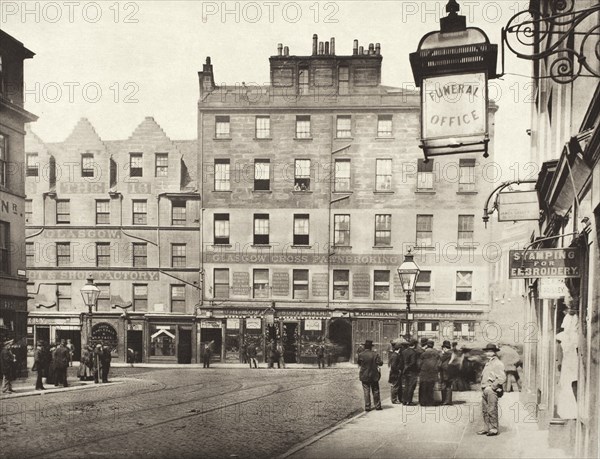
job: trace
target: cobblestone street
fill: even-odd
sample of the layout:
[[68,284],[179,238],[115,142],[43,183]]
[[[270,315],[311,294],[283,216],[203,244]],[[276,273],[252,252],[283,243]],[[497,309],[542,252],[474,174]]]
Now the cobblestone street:
[[322,370],[312,369],[275,370],[219,369],[121,369],[115,369],[114,379],[121,382],[117,384],[64,392],[0,400],[0,429],[2,440],[1,457],[88,457],[93,456],[124,457],[274,457],[321,431],[362,410],[362,392],[355,369],[343,368]]

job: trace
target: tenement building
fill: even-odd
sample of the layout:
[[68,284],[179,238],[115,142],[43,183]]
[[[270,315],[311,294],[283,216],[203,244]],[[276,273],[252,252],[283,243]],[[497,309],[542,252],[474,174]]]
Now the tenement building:
[[[425,163],[419,146],[420,100],[416,91],[382,85],[382,57],[379,43],[362,48],[355,40],[352,55],[336,55],[335,40],[323,43],[314,35],[311,55],[293,56],[280,44],[276,55],[270,57],[270,84],[263,86],[240,84],[218,85],[210,57],[199,74],[198,134],[202,201],[201,270],[203,274],[203,295],[197,312],[200,349],[213,340],[216,358],[237,363],[245,347],[254,346],[265,353],[268,343],[281,344],[285,362],[311,362],[320,343],[331,343],[337,360],[353,360],[359,344],[370,338],[384,351],[390,340],[407,332],[406,300],[396,271],[410,248],[421,271],[411,307],[414,316],[409,325],[415,336],[460,342],[499,338],[496,327],[489,323],[488,261],[495,262],[501,256],[479,218],[498,172],[493,163],[493,146],[488,160],[476,155],[436,158]],[[495,105],[490,111],[490,128],[493,132]]]
[[[27,222],[26,250],[29,302],[28,330],[30,340],[42,339],[50,342],[70,338],[75,345],[77,360],[83,344],[101,341],[113,347],[114,357],[121,361],[159,361],[188,363],[196,359],[195,309],[200,299],[199,252],[200,204],[196,178],[196,141],[171,141],[152,117],[147,117],[127,140],[103,141],[87,119],[80,120],[67,139],[58,143],[46,143],[29,130],[26,139],[26,200],[23,207]],[[100,290],[99,298],[90,315],[80,292],[89,277]]]
[[23,84],[24,60],[32,58],[34,54],[13,37],[0,30],[0,342],[12,339],[17,344],[23,344],[26,336],[27,304],[26,268],[24,252],[25,238],[25,184],[23,178],[25,123],[34,121],[38,118],[24,109]]

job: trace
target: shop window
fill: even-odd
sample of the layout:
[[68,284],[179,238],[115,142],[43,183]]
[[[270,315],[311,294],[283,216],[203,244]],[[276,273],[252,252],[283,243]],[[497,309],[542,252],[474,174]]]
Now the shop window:
[[350,246],[350,215],[334,215],[334,246]]
[[171,244],[172,264],[172,268],[186,268],[186,244]]
[[256,116],[255,121],[255,137],[258,139],[267,139],[271,137],[270,126],[270,116]]
[[433,215],[417,215],[416,226],[416,247],[432,247],[433,245],[432,233]]
[[389,300],[390,294],[390,271],[386,270],[374,270],[374,294],[373,296],[374,300]]
[[417,338],[426,338],[431,339],[435,341],[439,339],[439,322],[435,321],[419,321],[417,324]]
[[269,245],[269,214],[254,214],[254,245]]
[[96,267],[110,267],[110,243],[96,243]]
[[155,153],[155,177],[168,177],[168,153]]
[[110,200],[96,200],[96,224],[101,225],[106,225],[110,224]]
[[334,192],[343,192],[350,191],[351,183],[351,164],[350,159],[335,159],[334,180]]
[[215,159],[214,166],[215,171],[214,180],[214,187],[215,191],[230,191],[230,159]]
[[352,138],[352,120],[351,116],[347,115],[339,115],[336,119],[336,138]]
[[25,218],[26,223],[32,224],[33,220],[32,218],[33,216],[33,203],[31,199],[26,199],[25,202]]
[[231,138],[230,127],[230,116],[216,116],[215,121],[215,139],[227,139]]
[[57,296],[57,308],[60,312],[60,310],[71,310],[71,284],[57,284],[56,288],[57,288],[56,294]]
[[10,250],[11,246],[10,241],[10,223],[6,222],[0,221],[0,273],[5,274],[10,274]]
[[214,245],[228,245],[230,242],[230,219],[229,214],[214,214]]
[[418,159],[417,170],[417,191],[432,191],[434,188],[433,171],[434,159],[430,159],[426,162],[422,159]]
[[294,191],[309,191],[311,187],[310,178],[311,164],[311,160],[301,159],[296,159],[295,164]]
[[466,247],[473,246],[474,238],[474,215],[458,215],[458,247]]
[[375,246],[382,247],[380,246],[387,247],[391,246],[391,215],[387,214],[381,214],[375,216]]
[[392,136],[393,120],[392,115],[378,115],[377,133],[377,137],[384,138],[391,138]]
[[71,250],[70,243],[66,242],[56,243],[56,259],[57,267],[69,267],[71,264]]
[[307,138],[311,138],[311,117],[304,115],[300,116],[296,116],[296,138],[301,139]]
[[94,283],[100,291],[97,302],[97,311],[111,311],[110,296],[110,283]]
[[185,313],[186,311],[185,285],[171,285],[171,292],[170,296],[171,304],[171,313]]
[[214,298],[229,298],[229,269],[223,268],[214,269],[213,294]]
[[85,177],[92,178],[95,176],[95,170],[94,155],[90,153],[86,153],[81,155],[81,177]]
[[471,321],[465,322],[453,322],[453,338],[456,340],[471,341],[475,341],[475,323]]
[[147,200],[132,200],[133,210],[133,216],[132,221],[133,225],[147,225]]
[[142,153],[130,153],[130,160],[129,164],[130,170],[130,177],[143,177],[143,157]]
[[254,163],[254,191],[266,191],[270,190],[270,160],[261,159],[257,159]]
[[309,214],[294,214],[294,226],[293,245],[309,245]]
[[293,299],[308,299],[308,295],[309,271],[302,269],[300,270],[293,270]]
[[269,298],[269,269],[254,269],[253,276],[253,298]]
[[39,177],[39,164],[38,153],[26,153],[26,177]]
[[467,159],[459,159],[459,192],[475,192],[475,159],[465,158]]
[[349,300],[349,270],[333,270],[333,300]]
[[172,201],[172,226],[186,226],[186,201]]
[[70,200],[56,200],[56,224],[70,224]]
[[456,295],[455,299],[458,301],[470,301],[472,298],[472,281],[473,276],[471,271],[458,271],[456,278]]
[[133,267],[142,268],[147,267],[147,243],[133,243],[132,250],[133,248]]
[[392,159],[376,159],[376,191],[392,191]]
[[152,357],[174,357],[176,354],[176,327],[172,325],[162,325],[152,324],[149,326],[150,332],[150,350],[149,355]]
[[148,311],[148,284],[133,284],[133,311]]

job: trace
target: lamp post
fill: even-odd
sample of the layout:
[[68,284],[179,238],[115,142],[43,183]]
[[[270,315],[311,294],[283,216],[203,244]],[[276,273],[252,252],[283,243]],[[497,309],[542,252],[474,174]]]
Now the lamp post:
[[100,289],[94,284],[94,280],[91,277],[87,279],[87,283],[80,289],[84,303],[88,307],[87,322],[87,330],[86,345],[91,345],[92,326],[92,322],[93,310],[97,302],[100,293]]
[[407,330],[408,334],[412,335],[411,330],[411,320],[413,319],[413,315],[410,311],[411,295],[415,288],[420,271],[420,269],[414,261],[414,256],[409,248],[408,252],[404,257],[404,261],[397,269],[403,290],[406,294],[407,316]]

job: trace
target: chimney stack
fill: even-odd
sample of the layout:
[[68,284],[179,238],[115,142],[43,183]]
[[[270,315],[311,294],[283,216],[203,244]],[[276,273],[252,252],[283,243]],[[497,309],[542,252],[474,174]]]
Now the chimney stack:
[[330,41],[330,53],[333,55],[335,55],[335,38],[332,37]]
[[282,53],[283,47],[282,43],[279,43],[277,48],[278,50],[278,56],[282,56]]
[[359,50],[358,40],[356,38],[353,42],[353,55],[357,55]]
[[313,34],[312,54],[313,56],[317,55],[318,40],[318,36],[317,34]]
[[203,66],[203,70],[200,72],[198,72],[199,78],[200,88],[200,92],[201,96],[205,93],[213,91],[216,87],[214,80],[213,67],[211,63],[211,58],[207,56],[206,62]]

